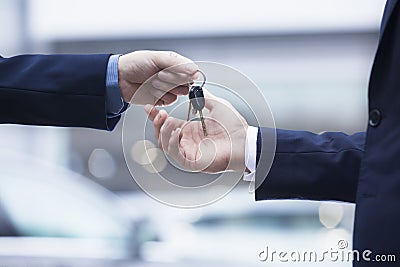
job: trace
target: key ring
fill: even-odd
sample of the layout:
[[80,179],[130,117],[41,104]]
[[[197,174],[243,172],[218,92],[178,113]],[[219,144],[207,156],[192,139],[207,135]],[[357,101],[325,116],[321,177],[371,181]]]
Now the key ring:
[[[200,72],[203,77],[203,82],[200,87],[203,88],[204,84],[205,86],[206,80],[206,76],[204,72],[200,70],[198,70],[194,73]],[[188,82],[188,87],[192,87],[191,86],[194,81],[195,80],[191,80],[189,77]]]

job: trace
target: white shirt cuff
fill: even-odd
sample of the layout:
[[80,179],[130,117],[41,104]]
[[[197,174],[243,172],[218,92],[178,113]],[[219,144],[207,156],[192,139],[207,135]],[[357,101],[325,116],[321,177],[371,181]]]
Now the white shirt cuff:
[[257,148],[257,141],[258,127],[248,126],[246,137],[245,154],[245,164],[249,172],[244,172],[243,179],[245,181],[254,181],[255,179],[256,162]]

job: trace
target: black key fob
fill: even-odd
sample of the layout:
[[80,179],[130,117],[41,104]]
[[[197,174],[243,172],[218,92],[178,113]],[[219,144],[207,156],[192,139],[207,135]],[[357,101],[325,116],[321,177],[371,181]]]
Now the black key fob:
[[204,108],[205,104],[205,101],[203,91],[201,86],[192,86],[189,91],[189,98],[192,106],[194,110],[199,111],[200,111]]

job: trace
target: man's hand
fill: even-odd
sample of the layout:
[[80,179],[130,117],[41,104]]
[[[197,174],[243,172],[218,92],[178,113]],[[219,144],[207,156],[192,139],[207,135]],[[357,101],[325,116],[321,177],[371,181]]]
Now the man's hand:
[[176,100],[178,95],[188,94],[187,83],[189,79],[194,78],[196,72],[198,68],[191,60],[174,52],[160,51],[138,51],[123,55],[119,59],[118,65],[119,85],[122,97],[126,103],[131,102],[133,96],[144,82],[154,75],[158,74],[133,98],[133,103],[138,104],[151,104],[159,105],[170,104]]
[[246,121],[233,107],[230,103],[209,93],[208,91],[204,90],[205,100],[205,108],[209,110],[209,114],[205,116],[205,122],[207,130],[207,136],[204,136],[200,121],[191,121],[189,122],[168,116],[168,113],[164,110],[157,110],[154,106],[146,105],[145,110],[154,125],[155,132],[155,136],[158,140],[160,147],[166,152],[180,165],[187,170],[192,171],[200,171],[212,173],[227,171],[238,171],[242,172],[246,169],[245,164],[245,146],[247,129],[248,125]]

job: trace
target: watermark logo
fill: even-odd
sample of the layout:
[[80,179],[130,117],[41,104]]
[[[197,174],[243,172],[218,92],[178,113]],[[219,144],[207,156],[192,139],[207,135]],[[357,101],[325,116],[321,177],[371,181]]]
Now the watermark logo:
[[348,242],[346,240],[342,239],[338,241],[338,245],[337,243],[339,249],[346,249],[348,246]]
[[265,248],[258,253],[258,257],[259,261],[272,263],[273,262],[337,262],[350,262],[355,261],[378,262],[396,262],[396,254],[374,254],[370,249],[359,250],[353,249],[349,249],[349,244],[347,240],[341,239],[337,243],[337,247],[326,250],[277,250],[273,249],[267,245]]

